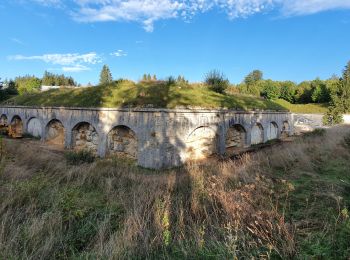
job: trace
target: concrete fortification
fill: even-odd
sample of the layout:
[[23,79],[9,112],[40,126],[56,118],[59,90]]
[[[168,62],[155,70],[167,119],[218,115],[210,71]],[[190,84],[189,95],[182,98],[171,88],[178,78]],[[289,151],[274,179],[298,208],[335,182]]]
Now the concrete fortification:
[[0,110],[0,127],[2,132],[6,132],[13,137],[20,137],[26,133],[34,136],[49,144],[57,145],[67,149],[82,150],[90,150],[100,157],[111,156],[125,156],[137,160],[138,165],[148,168],[158,169],[179,166],[190,160],[203,159],[215,154],[222,155],[231,153],[236,149],[262,143],[293,134],[293,119],[291,114],[287,112],[265,111],[208,110],[166,109],[126,109],[47,107],[2,106]]

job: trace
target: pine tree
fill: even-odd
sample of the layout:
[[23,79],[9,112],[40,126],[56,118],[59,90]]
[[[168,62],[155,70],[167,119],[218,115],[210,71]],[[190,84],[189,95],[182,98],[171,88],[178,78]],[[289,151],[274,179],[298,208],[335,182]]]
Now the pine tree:
[[100,76],[100,85],[102,85],[112,83],[113,79],[112,80],[112,75],[108,66],[109,65],[104,65],[101,71]]
[[331,102],[329,110],[324,117],[324,123],[330,125],[340,123],[342,122],[342,115],[350,111],[350,60],[344,69],[342,77],[331,91]]

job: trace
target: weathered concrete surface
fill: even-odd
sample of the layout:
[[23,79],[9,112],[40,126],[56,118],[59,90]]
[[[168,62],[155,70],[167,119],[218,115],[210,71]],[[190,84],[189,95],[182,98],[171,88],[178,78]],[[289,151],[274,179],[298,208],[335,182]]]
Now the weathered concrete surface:
[[[125,155],[137,159],[138,165],[149,168],[164,168],[178,166],[189,160],[204,158],[213,154],[225,154],[228,149],[234,149],[238,147],[246,147],[256,143],[266,142],[271,139],[293,134],[293,119],[291,114],[286,112],[260,111],[252,111],[248,112],[231,110],[192,110],[178,109],[174,110],[160,109],[103,109],[44,107],[5,106],[0,108],[0,115],[6,116],[9,123],[19,119],[25,133],[31,132],[41,136],[41,140],[55,143],[64,142],[64,146],[68,149],[88,149],[92,150],[102,157],[108,155]],[[232,128],[240,129],[239,133],[232,131]],[[36,118],[35,124],[29,122]]]

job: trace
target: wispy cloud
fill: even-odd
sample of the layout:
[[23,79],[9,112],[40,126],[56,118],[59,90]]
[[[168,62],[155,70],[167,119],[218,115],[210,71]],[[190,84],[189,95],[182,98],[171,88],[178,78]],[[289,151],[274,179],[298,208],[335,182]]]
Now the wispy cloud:
[[23,45],[25,45],[24,42],[17,38],[10,38],[11,41],[18,44]]
[[112,56],[119,57],[123,57],[127,56],[127,53],[125,51],[121,50],[118,50],[109,54]]
[[8,59],[11,60],[23,61],[24,60],[37,60],[42,61],[49,64],[56,65],[61,65],[63,71],[77,72],[89,70],[91,69],[86,65],[93,65],[102,62],[102,57],[94,52],[84,54],[73,53],[63,54],[48,54],[33,56],[27,56],[19,55],[9,56]]
[[277,10],[284,16],[307,15],[329,10],[340,9],[350,9],[350,0],[65,0],[32,0],[46,5],[55,6],[60,6],[67,2],[66,9],[76,21],[82,22],[131,21],[141,23],[146,31],[150,32],[154,30],[154,23],[160,20],[179,18],[187,20],[200,13],[215,9],[221,9],[231,19],[250,16],[258,13],[267,12],[271,10]]

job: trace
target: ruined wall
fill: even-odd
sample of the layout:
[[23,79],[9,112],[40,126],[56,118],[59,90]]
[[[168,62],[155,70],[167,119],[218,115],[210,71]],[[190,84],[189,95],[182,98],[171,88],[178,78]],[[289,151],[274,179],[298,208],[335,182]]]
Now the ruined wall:
[[[251,111],[247,112],[231,110],[193,110],[177,109],[173,110],[161,109],[104,109],[39,107],[6,106],[8,107],[0,107],[0,114],[5,115],[11,123],[16,117],[18,125],[23,127],[22,132],[40,134],[42,140],[50,144],[60,144],[69,149],[90,149],[100,156],[126,156],[137,160],[138,165],[149,168],[164,168],[178,166],[189,160],[205,158],[214,154],[225,155],[228,149],[236,149],[256,143],[265,142],[276,136],[276,129],[271,129],[270,125],[273,121],[277,126],[277,138],[281,137],[285,121],[290,123],[287,130],[289,135],[294,132],[291,113],[268,111]],[[17,130],[17,136],[22,134],[19,126]],[[242,133],[231,129],[243,129]]]

